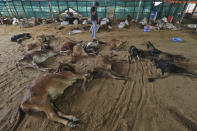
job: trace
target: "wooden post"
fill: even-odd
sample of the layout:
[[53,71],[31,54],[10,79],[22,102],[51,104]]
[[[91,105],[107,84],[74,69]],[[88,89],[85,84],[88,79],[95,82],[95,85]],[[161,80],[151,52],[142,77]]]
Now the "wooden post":
[[24,13],[26,18],[28,17],[24,8],[24,6],[22,0],[20,0],[23,10]]

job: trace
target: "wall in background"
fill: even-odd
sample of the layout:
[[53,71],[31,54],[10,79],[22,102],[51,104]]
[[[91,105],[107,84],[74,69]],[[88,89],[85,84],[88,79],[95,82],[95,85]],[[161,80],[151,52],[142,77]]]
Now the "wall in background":
[[[0,16],[13,16],[18,18],[21,17],[29,17],[27,18],[35,17],[46,18],[55,17],[66,10],[69,7],[81,14],[81,15],[86,16],[90,16],[90,9],[94,2],[95,1],[73,0],[39,0],[0,0]],[[178,19],[183,9],[185,4],[165,3],[160,1],[156,1],[160,3],[155,5],[153,0],[146,1],[148,0],[135,0],[131,1],[125,0],[118,0],[114,1],[108,0],[99,0],[100,6],[98,10],[99,17],[103,18],[106,17],[107,13],[107,7],[109,7],[114,10],[114,19],[124,18],[129,14],[135,19],[141,19],[145,17],[149,18],[150,16],[151,11],[154,10],[158,11],[158,18],[173,16],[175,20],[179,20]],[[156,5],[158,6],[153,6]]]

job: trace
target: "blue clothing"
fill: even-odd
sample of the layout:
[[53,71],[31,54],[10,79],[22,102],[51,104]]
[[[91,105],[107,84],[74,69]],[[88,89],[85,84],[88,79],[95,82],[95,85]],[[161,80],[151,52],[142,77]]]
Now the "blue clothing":
[[92,35],[93,39],[96,39],[97,26],[97,20],[92,20]]
[[[95,7],[94,6],[91,8],[91,20],[94,21],[98,21],[98,15]],[[96,14],[94,15],[92,15],[93,11],[94,13],[96,10]]]

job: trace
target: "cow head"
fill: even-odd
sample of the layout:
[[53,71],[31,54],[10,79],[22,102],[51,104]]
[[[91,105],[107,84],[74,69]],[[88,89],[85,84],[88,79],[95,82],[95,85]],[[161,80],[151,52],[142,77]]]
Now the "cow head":
[[156,49],[155,48],[153,44],[152,44],[149,40],[146,45],[147,45],[147,49],[152,50]]
[[138,49],[134,46],[130,46],[129,50],[128,51],[130,55],[130,56],[137,57],[138,55]]

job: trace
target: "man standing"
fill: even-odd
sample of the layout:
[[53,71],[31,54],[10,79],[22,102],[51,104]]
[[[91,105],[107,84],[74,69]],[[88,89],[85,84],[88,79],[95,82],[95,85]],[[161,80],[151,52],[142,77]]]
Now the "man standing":
[[97,8],[99,7],[99,3],[97,2],[95,2],[93,7],[91,9],[91,14],[92,28],[92,32],[93,42],[97,42],[96,38],[97,26],[98,19]]

